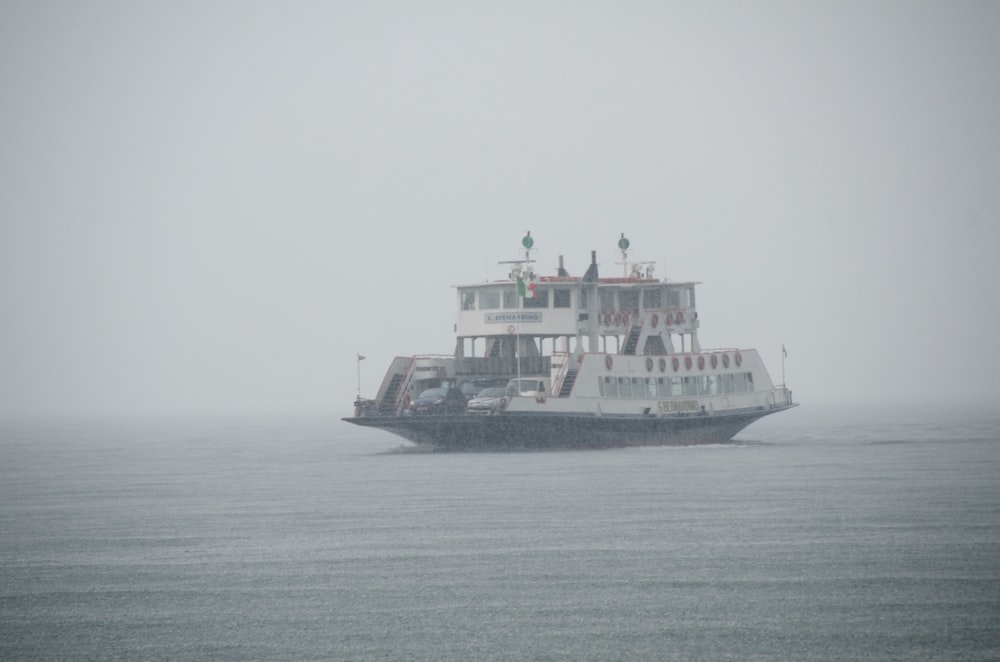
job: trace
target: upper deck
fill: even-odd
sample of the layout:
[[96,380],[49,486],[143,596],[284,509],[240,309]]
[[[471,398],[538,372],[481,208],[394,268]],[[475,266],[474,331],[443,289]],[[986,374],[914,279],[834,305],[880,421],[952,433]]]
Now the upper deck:
[[[696,282],[678,282],[639,277],[599,278],[596,284],[585,282],[579,277],[537,276],[530,281],[535,297],[522,299],[518,294],[517,283],[514,279],[456,286],[458,297],[458,311],[456,319],[456,335],[460,337],[482,337],[515,333],[534,336],[573,336],[587,333],[590,323],[595,324],[599,335],[615,335],[625,333],[631,324],[645,316],[655,314],[676,333],[689,333],[694,330],[697,317],[695,290]],[[596,289],[596,308],[591,306]],[[596,320],[590,320],[596,311]]]
[[542,356],[557,352],[620,352],[630,354],[670,354],[676,351],[674,341],[679,340],[679,351],[700,351],[697,332],[699,326],[694,281],[670,281],[653,277],[653,262],[628,262],[628,240],[622,235],[618,243],[623,268],[621,277],[599,277],[596,251],[591,252],[591,264],[583,276],[571,276],[563,267],[562,255],[556,274],[535,274],[530,254],[534,243],[529,233],[522,239],[526,259],[501,263],[511,265],[507,279],[457,286],[456,357],[523,357]]

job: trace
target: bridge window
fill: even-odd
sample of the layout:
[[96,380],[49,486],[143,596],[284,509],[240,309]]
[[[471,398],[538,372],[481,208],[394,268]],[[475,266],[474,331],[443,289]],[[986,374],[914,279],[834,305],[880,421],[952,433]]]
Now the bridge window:
[[475,310],[475,290],[461,290],[461,310]]
[[571,290],[567,289],[553,289],[553,308],[569,308],[571,304]]
[[674,288],[669,288],[667,291],[667,308],[680,308],[680,294],[678,289]]
[[494,310],[500,308],[500,292],[497,290],[485,290],[480,292],[480,309],[487,310]]
[[616,308],[614,298],[614,290],[602,289],[598,291],[600,308],[601,311],[613,310]]
[[509,288],[505,288],[502,290],[503,296],[503,309],[514,309],[518,308],[518,296],[516,288],[513,287]]
[[531,298],[525,297],[523,303],[523,308],[548,308],[549,298],[549,288],[538,287],[536,290],[536,296]]
[[637,290],[626,290],[624,289],[619,292],[619,307],[621,310],[638,311],[639,305],[639,296],[640,292]]
[[643,290],[643,307],[646,309],[657,309],[661,308],[661,290],[658,288],[648,288]]

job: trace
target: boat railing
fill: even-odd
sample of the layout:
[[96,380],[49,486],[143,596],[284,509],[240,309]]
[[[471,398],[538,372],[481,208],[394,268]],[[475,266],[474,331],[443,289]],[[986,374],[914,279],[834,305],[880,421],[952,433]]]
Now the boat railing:
[[[514,357],[465,357],[455,359],[455,369],[456,375],[467,376],[516,376],[518,372],[518,359]],[[551,368],[551,358],[547,356],[520,357],[520,373],[526,375],[549,375]]]
[[684,328],[699,318],[695,307],[676,306],[674,307],[652,308],[601,308],[598,313],[598,325],[604,331],[619,329],[625,332],[637,323],[641,325],[648,323],[655,329],[673,330],[677,332],[682,332]]
[[774,388],[775,396],[775,404],[778,406],[790,406],[794,404],[792,393],[792,391],[783,385]]
[[572,355],[568,352],[554,352],[552,356],[555,372],[551,381],[551,396],[556,397],[560,392],[569,370]]

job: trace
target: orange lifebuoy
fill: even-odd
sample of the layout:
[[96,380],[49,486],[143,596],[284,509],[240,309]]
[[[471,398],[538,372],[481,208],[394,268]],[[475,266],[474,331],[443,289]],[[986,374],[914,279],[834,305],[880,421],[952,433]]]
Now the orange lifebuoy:
[[674,372],[675,372],[679,370],[679,360],[677,357],[673,357],[675,358],[672,358],[672,367]]
[[685,359],[685,368],[689,371],[692,367],[692,360],[691,356],[686,356]]
[[646,367],[647,371],[652,371],[653,367],[653,359],[648,357],[647,356],[646,363]]
[[660,372],[665,372],[666,366],[666,361],[662,356],[659,360],[659,368]]
[[612,355],[608,354],[605,359],[606,366],[609,371],[613,366],[613,360]]
[[728,354],[723,354],[722,359],[722,363],[724,368],[728,368],[729,366],[730,361],[729,356]]
[[699,370],[704,370],[705,364],[705,360],[704,356],[699,355],[697,361],[698,366]]
[[717,355],[713,354],[710,358],[710,363],[712,368],[714,369],[717,367],[718,363],[718,359]]
[[659,322],[659,318],[658,314],[654,313],[652,316],[651,321],[651,325],[654,329],[658,326]]
[[735,360],[735,364],[737,367],[741,366],[742,360],[742,358],[740,352],[736,352],[734,360]]

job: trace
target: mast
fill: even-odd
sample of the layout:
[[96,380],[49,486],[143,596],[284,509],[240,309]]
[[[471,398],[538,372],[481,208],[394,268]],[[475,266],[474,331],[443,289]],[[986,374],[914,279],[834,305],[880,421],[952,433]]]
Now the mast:
[[599,315],[598,286],[599,276],[595,250],[591,250],[591,263],[581,281],[587,289],[588,304],[587,309],[587,324],[588,346],[589,351],[596,352],[599,347],[599,338],[598,319]]
[[531,280],[535,277],[530,266],[534,261],[530,259],[530,254],[533,249],[534,241],[528,230],[520,243],[525,251],[525,259],[521,260],[501,261],[500,264],[513,264],[509,277],[516,282],[517,310],[515,325],[515,346],[514,351],[517,367],[516,371],[519,385],[521,376],[521,359],[520,326],[523,307],[523,300],[529,288],[522,275]]
[[618,242],[618,246],[622,255],[623,277],[628,277],[629,273],[628,272],[627,251],[630,245],[631,244],[622,231]]

